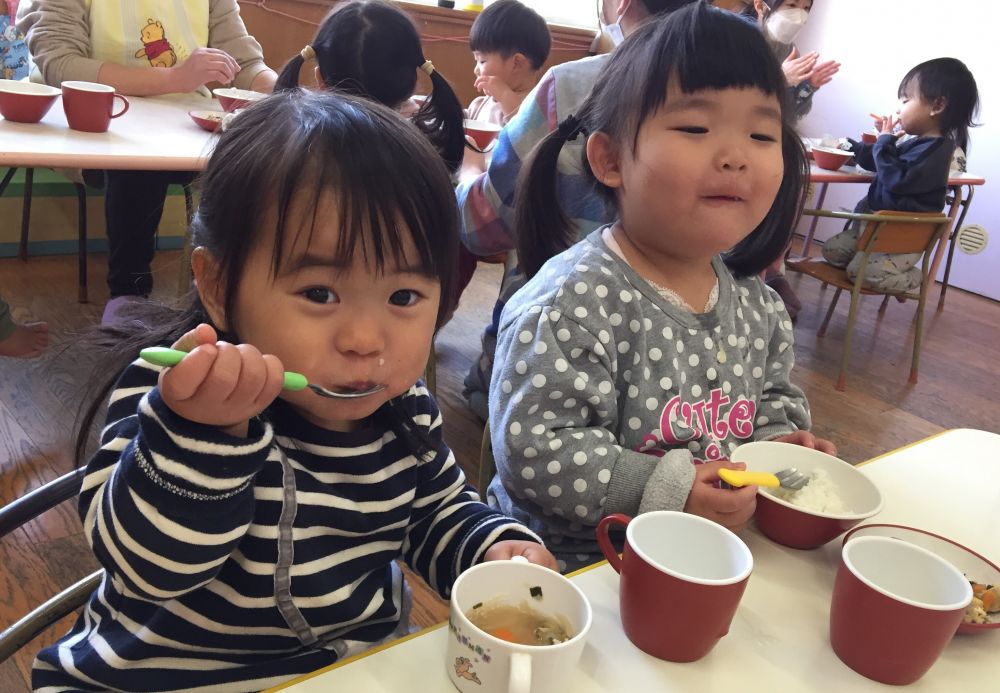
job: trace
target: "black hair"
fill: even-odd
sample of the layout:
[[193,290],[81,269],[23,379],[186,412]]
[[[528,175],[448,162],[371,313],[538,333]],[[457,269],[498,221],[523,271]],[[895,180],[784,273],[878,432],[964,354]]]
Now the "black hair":
[[[764,14],[763,20],[771,13],[779,10],[782,5],[784,4],[785,0],[764,0],[767,10]],[[751,18],[756,22],[758,18],[757,12],[753,0],[749,0],[751,1],[739,12],[744,16]],[[815,0],[813,0],[807,12],[811,11],[815,4]]]
[[551,36],[545,19],[535,11],[516,0],[497,0],[480,13],[473,23],[469,36],[470,51],[486,53],[499,53],[505,60],[516,53],[521,53],[527,57],[533,70],[539,70],[548,58],[551,47]]
[[901,99],[910,85],[915,83],[921,97],[925,101],[931,103],[942,100],[945,106],[939,116],[942,133],[949,138],[968,155],[969,151],[969,129],[978,125],[975,121],[980,106],[977,84],[971,72],[963,62],[957,59],[945,57],[925,61],[912,68],[901,81],[898,90],[898,95]]
[[[768,213],[759,226],[723,256],[728,267],[740,277],[760,272],[784,251],[804,201],[804,184],[808,177],[808,166],[802,143],[791,124],[791,110],[785,100],[786,88],[784,75],[759,30],[735,14],[699,2],[644,24],[610,55],[591,92],[576,115],[580,127],[565,122],[536,146],[519,182],[515,206],[518,258],[528,277],[533,276],[546,260],[577,242],[576,231],[559,204],[557,162],[562,146],[579,131],[586,135],[602,131],[619,147],[630,146],[635,153],[641,124],[665,104],[669,81],[677,79],[684,94],[704,89],[755,88],[778,98],[782,115],[781,147],[784,164],[784,177]],[[581,167],[597,191],[612,207],[616,202],[615,191],[596,180],[584,150]]]
[[640,4],[644,6],[647,12],[651,15],[656,15],[673,12],[691,3],[694,0],[639,0]]
[[[396,109],[413,95],[419,69],[426,63],[419,34],[410,17],[396,6],[383,0],[353,0],[337,6],[327,15],[311,44],[322,79],[328,88],[374,100]],[[432,92],[412,118],[415,125],[431,140],[453,174],[460,168],[465,148],[463,107],[447,80],[435,69],[430,74]],[[299,75],[305,60],[300,53],[285,64],[275,84],[275,92],[299,87]]]
[[[236,297],[250,253],[262,243],[273,243],[272,270],[276,276],[286,260],[287,242],[295,232],[289,217],[294,206],[312,211],[313,230],[320,198],[334,194],[340,211],[335,264],[348,264],[360,256],[378,273],[391,261],[403,261],[404,245],[409,238],[419,255],[418,270],[440,281],[441,297],[437,318],[438,329],[453,309],[458,251],[457,208],[450,176],[424,136],[394,112],[368,100],[326,92],[298,90],[273,95],[241,113],[222,135],[197,183],[202,196],[191,227],[194,244],[207,250],[217,263],[228,332],[215,325],[221,339],[239,344]],[[93,331],[84,340],[102,349],[104,361],[95,370],[94,399],[82,413],[76,444],[77,461],[83,462],[92,425],[122,371],[145,346],[169,345],[202,322],[213,324],[197,293],[192,291],[179,309],[150,302],[137,306],[126,323]],[[382,406],[374,416],[410,442],[415,453],[422,454],[434,445],[428,436],[411,422],[398,398]]]

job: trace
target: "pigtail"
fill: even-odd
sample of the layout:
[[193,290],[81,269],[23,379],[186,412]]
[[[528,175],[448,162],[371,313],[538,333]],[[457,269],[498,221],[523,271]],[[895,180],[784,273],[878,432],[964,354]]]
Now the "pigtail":
[[301,69],[306,62],[317,58],[316,52],[312,45],[307,44],[299,53],[286,63],[276,81],[273,91],[275,93],[300,87],[299,77]]
[[447,80],[434,67],[430,61],[426,61],[419,67],[429,74],[432,85],[432,93],[413,117],[412,122],[425,134],[442,157],[450,173],[455,174],[461,166],[465,147],[464,121],[465,113],[460,101]]
[[576,231],[561,205],[558,187],[558,159],[565,143],[574,139],[582,133],[582,125],[576,117],[570,115],[551,133],[541,140],[532,152],[522,172],[516,188],[515,201],[515,221],[518,261],[527,278],[533,277],[547,260],[570,247],[576,240]]

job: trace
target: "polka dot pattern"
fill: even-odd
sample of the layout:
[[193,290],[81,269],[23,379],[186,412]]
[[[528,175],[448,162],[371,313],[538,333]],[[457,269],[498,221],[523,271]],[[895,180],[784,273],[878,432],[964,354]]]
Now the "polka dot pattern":
[[593,544],[593,524],[607,511],[616,510],[614,474],[624,454],[680,448],[698,460],[726,456],[757,427],[766,427],[770,435],[810,426],[804,401],[787,382],[794,353],[791,326],[784,308],[756,278],[735,280],[722,276],[718,307],[701,317],[685,314],[655,296],[613,258],[583,242],[546,266],[551,275],[529,283],[506,305],[497,351],[497,374],[492,394],[494,405],[494,446],[500,478],[511,487],[497,494],[503,510],[527,512],[542,530],[542,536],[571,562],[594,555],[573,552],[574,545]]

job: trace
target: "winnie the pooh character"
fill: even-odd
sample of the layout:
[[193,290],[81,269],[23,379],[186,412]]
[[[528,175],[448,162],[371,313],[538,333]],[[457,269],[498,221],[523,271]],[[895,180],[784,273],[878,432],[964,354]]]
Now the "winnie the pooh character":
[[174,66],[177,61],[175,52],[167,39],[161,22],[149,19],[147,25],[140,30],[143,48],[135,53],[136,59],[144,56],[148,59],[151,66],[168,68]]

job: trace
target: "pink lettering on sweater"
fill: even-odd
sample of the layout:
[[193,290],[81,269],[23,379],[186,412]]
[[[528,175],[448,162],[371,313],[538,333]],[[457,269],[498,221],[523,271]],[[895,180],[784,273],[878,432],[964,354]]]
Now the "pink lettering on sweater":
[[734,401],[717,388],[712,390],[707,398],[693,403],[682,401],[679,395],[672,398],[661,412],[659,437],[652,434],[646,435],[637,450],[661,456],[665,452],[660,446],[671,448],[685,445],[693,441],[703,442],[706,437],[710,442],[703,449],[696,451],[695,463],[724,459],[729,455],[720,442],[730,436],[740,439],[747,439],[752,436],[756,402],[741,396]]

